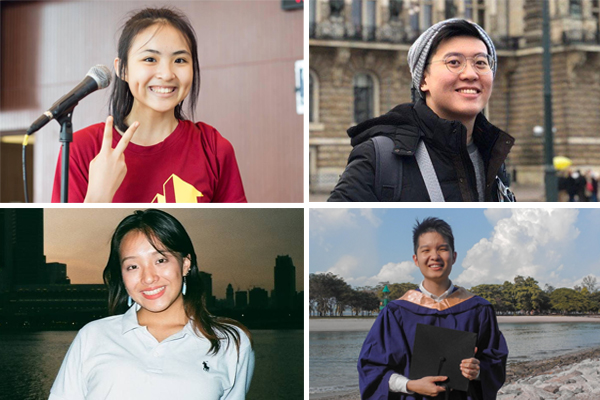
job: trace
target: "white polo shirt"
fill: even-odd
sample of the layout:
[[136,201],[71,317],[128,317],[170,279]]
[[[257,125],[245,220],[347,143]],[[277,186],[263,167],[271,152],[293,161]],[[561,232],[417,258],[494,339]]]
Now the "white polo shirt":
[[210,341],[194,334],[191,320],[180,331],[159,343],[144,326],[139,326],[135,305],[122,315],[109,317],[89,323],[79,331],[68,351],[50,393],[50,400],[97,400],[101,399],[128,400],[136,399],[185,400],[243,400],[249,388],[254,368],[254,354],[247,336],[242,330],[236,328],[240,335],[239,357],[234,341],[230,341],[228,348],[224,340],[219,353],[209,355]]

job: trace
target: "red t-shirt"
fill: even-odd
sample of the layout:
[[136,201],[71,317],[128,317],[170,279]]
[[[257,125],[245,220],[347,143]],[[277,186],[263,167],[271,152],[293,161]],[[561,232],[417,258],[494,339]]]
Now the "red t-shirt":
[[[214,127],[201,122],[179,121],[178,127],[162,142],[151,146],[141,146],[130,142],[124,152],[127,171],[125,178],[113,198],[113,202],[160,203],[168,202],[187,203],[232,202],[247,202],[233,147]],[[97,123],[74,133],[70,149],[69,184],[69,202],[83,202],[87,193],[89,165],[99,152],[101,148],[105,123]],[[61,156],[59,155],[52,196],[52,202],[60,202]],[[113,128],[113,149],[122,136]]]

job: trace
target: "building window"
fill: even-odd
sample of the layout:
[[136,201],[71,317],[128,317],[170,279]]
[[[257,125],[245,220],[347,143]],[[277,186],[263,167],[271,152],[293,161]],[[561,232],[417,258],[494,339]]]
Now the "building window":
[[375,90],[373,78],[368,74],[364,73],[360,73],[355,76],[353,81],[354,91],[354,122],[359,123],[374,117],[374,94]]
[[593,0],[592,5],[592,15],[596,25],[595,39],[596,43],[600,43],[600,0]]
[[477,9],[477,18],[476,22],[482,27],[484,27],[488,24],[485,23],[485,7],[484,0],[478,0]]
[[445,17],[446,19],[455,18],[457,15],[457,10],[453,0],[445,0]]
[[433,25],[434,21],[434,0],[410,0],[407,5],[408,15],[408,23],[410,27],[412,35],[410,39],[415,39],[426,29]]
[[316,23],[316,14],[317,0],[310,0],[309,11],[309,37],[314,37],[315,33]]
[[355,33],[356,38],[362,38],[362,0],[352,0],[352,22],[354,27]]
[[570,0],[569,3],[569,12],[571,16],[576,17],[581,17],[582,13],[581,12],[581,1],[579,0]]
[[366,18],[365,22],[366,32],[366,39],[371,41],[375,40],[376,34],[375,35],[376,29],[376,23],[377,1],[375,0],[366,0]]
[[375,40],[376,35],[377,17],[377,0],[352,0],[352,22],[355,32],[355,38],[361,40]]
[[432,0],[426,0],[424,1],[423,2],[423,27],[426,29],[433,25],[433,4]]
[[309,123],[315,123],[319,122],[319,83],[318,78],[315,72],[309,69]]
[[415,36],[415,37],[419,35],[420,33],[420,7],[416,4],[410,4],[408,14],[409,12],[409,22],[411,30]]
[[465,0],[465,19],[471,20],[479,25],[485,29],[485,0]]

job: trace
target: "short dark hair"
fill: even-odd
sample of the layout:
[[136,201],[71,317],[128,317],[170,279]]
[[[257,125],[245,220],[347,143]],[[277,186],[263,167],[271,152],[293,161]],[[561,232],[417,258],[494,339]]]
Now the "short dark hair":
[[454,252],[454,237],[450,225],[441,219],[433,217],[429,217],[420,222],[419,223],[418,218],[414,227],[413,228],[413,236],[414,254],[417,254],[418,247],[419,243],[419,239],[423,234],[431,232],[436,232],[442,236],[448,243],[451,248],[452,252]]
[[[162,7],[164,8],[146,8],[136,13],[124,24],[118,44],[118,58],[120,59],[118,75],[115,74],[114,83],[109,105],[116,127],[124,132],[129,128],[124,121],[131,111],[134,99],[127,82],[118,77],[125,77],[128,63],[128,53],[136,36],[142,31],[149,27],[156,25],[162,26],[169,25],[181,32],[190,48],[192,61],[193,75],[191,92],[188,96],[188,104],[192,120],[194,119],[194,114],[200,89],[200,70],[198,57],[197,42],[195,32],[190,22],[185,15],[174,8]],[[177,120],[183,120],[187,118],[183,111],[183,101],[175,107],[174,115]]]
[[[445,40],[455,37],[473,37],[479,39],[485,44],[485,42],[474,25],[465,20],[457,20],[446,25],[441,28],[432,41],[426,60],[426,65],[428,65],[440,44]],[[486,48],[489,55],[491,52],[486,43]]]

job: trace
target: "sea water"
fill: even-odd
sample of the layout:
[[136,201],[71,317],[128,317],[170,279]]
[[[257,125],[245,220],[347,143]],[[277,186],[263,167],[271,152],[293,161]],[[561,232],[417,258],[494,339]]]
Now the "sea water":
[[[77,332],[73,331],[46,331],[44,332],[32,332],[0,333],[0,359],[2,363],[0,370],[0,400],[44,400],[48,398],[49,392],[66,353]],[[272,399],[277,400],[302,400],[304,387],[304,330],[251,330],[256,360],[253,380],[246,400]]]
[[[310,394],[313,398],[328,394],[358,393],[358,375],[356,367],[359,352],[368,331],[358,332],[351,332],[310,332],[309,350],[310,354]],[[509,349],[508,363],[515,362],[537,360],[558,356],[569,352],[592,347],[600,347],[600,323],[500,323],[500,328],[506,339]]]

